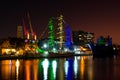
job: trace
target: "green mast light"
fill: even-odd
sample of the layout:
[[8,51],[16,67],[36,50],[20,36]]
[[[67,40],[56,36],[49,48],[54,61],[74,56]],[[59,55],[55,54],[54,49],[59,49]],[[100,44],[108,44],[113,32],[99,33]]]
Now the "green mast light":
[[51,17],[48,25],[49,29],[49,36],[50,40],[49,43],[50,47],[50,51],[52,51],[54,47],[54,37],[55,39],[54,33],[54,29],[53,20],[53,16],[52,19]]

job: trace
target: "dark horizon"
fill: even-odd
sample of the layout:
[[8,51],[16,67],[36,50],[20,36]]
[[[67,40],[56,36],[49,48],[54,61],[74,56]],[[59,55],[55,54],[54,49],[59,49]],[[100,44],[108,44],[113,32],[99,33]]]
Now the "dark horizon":
[[64,19],[70,26],[72,31],[78,30],[82,30],[87,32],[91,32],[95,34],[95,38],[96,38],[102,35],[105,36],[110,35],[113,39],[113,43],[120,43],[120,36],[119,38],[120,30],[120,8],[119,1],[86,1],[88,0],[84,1],[49,1],[47,0],[43,1],[36,2],[30,1],[11,1],[1,2],[0,5],[0,27],[1,25],[0,34],[0,38],[15,37],[17,32],[16,33],[17,27],[18,25],[22,25],[22,16],[23,18],[24,16],[27,27],[29,27],[26,15],[28,11],[30,14],[33,30],[37,33],[38,37],[39,38],[42,32],[48,25],[49,19],[51,17],[58,17],[61,13],[64,17]]

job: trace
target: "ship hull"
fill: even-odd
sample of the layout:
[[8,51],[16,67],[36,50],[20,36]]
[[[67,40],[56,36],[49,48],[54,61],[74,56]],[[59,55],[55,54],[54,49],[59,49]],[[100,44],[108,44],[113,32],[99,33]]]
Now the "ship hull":
[[94,49],[93,53],[93,57],[96,58],[96,57],[99,58],[112,57],[115,55],[115,51],[114,51],[112,46],[95,46]]

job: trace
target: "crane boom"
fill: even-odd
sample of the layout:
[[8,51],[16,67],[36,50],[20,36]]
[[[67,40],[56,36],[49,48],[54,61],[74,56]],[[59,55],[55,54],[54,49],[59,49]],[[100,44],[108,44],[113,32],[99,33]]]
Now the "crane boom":
[[27,15],[29,21],[30,29],[32,36],[34,35],[31,22],[29,12]]
[[27,34],[26,26],[24,18],[22,16],[22,20],[24,32],[24,36],[28,35]]

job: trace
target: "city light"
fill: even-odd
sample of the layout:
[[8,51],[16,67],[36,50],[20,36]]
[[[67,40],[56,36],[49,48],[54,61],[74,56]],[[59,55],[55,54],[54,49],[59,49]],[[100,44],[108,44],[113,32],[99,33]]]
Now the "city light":
[[43,44],[43,47],[46,48],[49,46],[47,44]]

